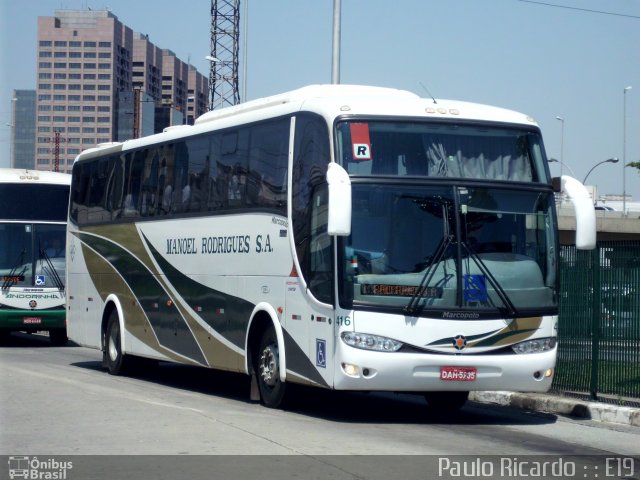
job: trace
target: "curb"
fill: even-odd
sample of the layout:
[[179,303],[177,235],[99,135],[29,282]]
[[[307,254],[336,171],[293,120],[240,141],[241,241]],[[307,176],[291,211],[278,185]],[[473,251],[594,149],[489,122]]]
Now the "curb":
[[596,402],[591,402],[546,394],[531,394],[502,391],[492,392],[477,391],[470,393],[469,399],[473,401],[514,407],[529,410],[551,413],[604,422],[640,427],[640,408],[618,406]]

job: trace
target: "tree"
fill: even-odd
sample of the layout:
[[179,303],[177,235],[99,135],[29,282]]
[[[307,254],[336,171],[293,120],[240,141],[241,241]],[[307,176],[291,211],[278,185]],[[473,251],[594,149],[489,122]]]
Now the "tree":
[[627,163],[626,167],[631,167],[637,169],[639,174],[640,174],[640,161],[636,162],[631,162]]

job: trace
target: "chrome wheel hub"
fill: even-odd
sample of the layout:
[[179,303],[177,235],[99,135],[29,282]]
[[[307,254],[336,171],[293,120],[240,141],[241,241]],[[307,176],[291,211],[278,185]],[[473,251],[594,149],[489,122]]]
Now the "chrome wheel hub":
[[113,328],[109,335],[108,342],[108,352],[109,356],[112,361],[116,361],[117,357],[118,357],[117,338],[117,332]]
[[272,387],[275,386],[279,379],[278,360],[278,353],[277,346],[273,345],[267,345],[261,353],[259,366],[260,372],[259,372],[262,379],[265,384]]

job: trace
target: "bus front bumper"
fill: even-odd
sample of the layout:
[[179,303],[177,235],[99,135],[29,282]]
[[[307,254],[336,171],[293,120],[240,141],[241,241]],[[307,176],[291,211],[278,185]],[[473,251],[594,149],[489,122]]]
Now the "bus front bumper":
[[23,331],[27,332],[44,331],[55,329],[62,329],[66,327],[66,312],[63,308],[59,310],[13,310],[0,312],[0,329],[7,331]]
[[547,352],[527,354],[471,355],[444,355],[425,353],[379,352],[358,349],[339,343],[335,371],[334,387],[339,390],[390,391],[400,392],[502,390],[526,392],[547,392],[551,386],[556,362],[557,347]]

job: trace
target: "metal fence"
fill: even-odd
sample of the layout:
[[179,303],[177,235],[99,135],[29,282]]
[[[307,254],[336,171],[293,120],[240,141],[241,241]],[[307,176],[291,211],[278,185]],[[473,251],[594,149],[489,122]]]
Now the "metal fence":
[[563,394],[623,405],[640,406],[640,241],[599,242],[594,251],[579,251],[573,246],[561,246],[561,296],[560,300],[558,361],[552,390]]

